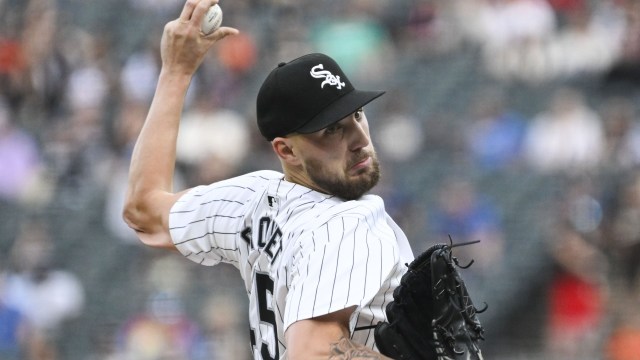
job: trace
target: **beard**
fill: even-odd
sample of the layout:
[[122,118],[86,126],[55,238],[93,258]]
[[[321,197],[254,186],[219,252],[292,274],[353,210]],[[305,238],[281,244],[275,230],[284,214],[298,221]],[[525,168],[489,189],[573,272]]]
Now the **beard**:
[[[374,152],[366,155],[371,157],[372,161],[371,167],[364,169],[353,178],[349,178],[347,175],[341,176],[327,172],[321,160],[313,159],[309,159],[306,163],[307,172],[310,179],[320,188],[330,194],[346,200],[356,200],[365,194],[377,184],[380,178],[380,169],[379,162]],[[364,156],[350,164],[348,168],[360,161],[367,156]]]

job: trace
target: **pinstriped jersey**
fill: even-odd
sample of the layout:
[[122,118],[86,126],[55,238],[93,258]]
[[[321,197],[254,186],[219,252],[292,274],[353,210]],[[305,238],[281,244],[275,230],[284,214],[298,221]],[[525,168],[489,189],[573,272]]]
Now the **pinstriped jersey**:
[[383,309],[392,299],[392,293],[413,256],[406,237],[385,211],[382,199],[374,195],[366,195],[356,201],[345,201],[284,180],[283,173],[265,170],[194,188],[182,196],[171,209],[169,220],[171,237],[178,250],[187,258],[201,264],[211,266],[222,262],[231,264],[239,270],[249,297],[249,311],[251,346],[255,359],[279,359],[285,357],[286,349],[284,334],[288,326],[297,321],[320,316],[352,306],[356,307],[350,322],[351,337],[356,342],[375,350],[372,326],[386,319]]

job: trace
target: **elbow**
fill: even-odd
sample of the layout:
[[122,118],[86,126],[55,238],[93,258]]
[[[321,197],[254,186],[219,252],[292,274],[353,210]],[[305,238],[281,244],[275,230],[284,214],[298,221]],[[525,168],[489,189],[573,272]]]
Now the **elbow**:
[[149,232],[146,225],[145,219],[148,219],[149,215],[145,213],[143,205],[138,201],[134,201],[131,197],[127,197],[123,206],[121,215],[123,220],[131,229],[135,231],[139,238],[144,244],[144,237],[140,235]]
[[136,225],[135,206],[129,202],[125,202],[125,205],[123,206],[121,214],[122,218],[127,225],[131,228],[135,230],[136,229]]
[[142,223],[141,219],[142,217],[140,207],[134,202],[130,200],[132,199],[127,198],[124,205],[122,209],[122,218],[127,225],[132,229],[138,232],[142,231]]
[[122,218],[129,227],[134,230],[138,238],[144,245],[156,248],[165,248],[173,250],[176,249],[172,242],[161,213],[157,211],[159,206],[153,206],[153,202],[149,201],[149,197],[142,197],[127,196],[122,211]]
[[136,223],[138,211],[137,209],[141,208],[140,202],[141,204],[140,196],[136,194],[130,186],[125,193],[123,205],[121,212],[122,217],[129,227],[134,228]]

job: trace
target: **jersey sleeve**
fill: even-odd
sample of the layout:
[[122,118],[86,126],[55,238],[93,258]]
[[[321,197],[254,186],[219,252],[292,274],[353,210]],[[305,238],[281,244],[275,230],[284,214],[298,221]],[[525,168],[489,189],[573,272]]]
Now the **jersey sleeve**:
[[389,280],[395,272],[399,258],[399,251],[394,236],[381,236],[379,230],[371,229],[365,218],[351,217],[337,217],[321,226],[300,242],[300,250],[296,256],[297,264],[293,268],[284,321],[285,329],[294,322],[320,316],[357,305],[356,313],[372,301],[376,296],[389,290]]
[[239,259],[240,246],[242,246],[241,234],[246,216],[248,205],[256,191],[249,179],[240,177],[205,186],[199,186],[192,189],[181,197],[171,209],[169,218],[170,234],[177,249],[186,257],[195,262],[205,265],[212,266],[222,262],[230,263],[237,266]]

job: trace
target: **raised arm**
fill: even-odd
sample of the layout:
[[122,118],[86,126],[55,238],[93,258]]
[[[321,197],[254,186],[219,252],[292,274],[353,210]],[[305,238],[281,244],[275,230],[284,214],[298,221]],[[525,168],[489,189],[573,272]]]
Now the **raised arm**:
[[130,227],[135,230],[142,242],[153,247],[174,248],[168,229],[169,210],[182,193],[174,193],[172,181],[174,174],[176,151],[176,144],[180,119],[184,104],[184,99],[192,77],[202,62],[206,53],[215,42],[229,35],[236,34],[236,29],[224,27],[207,36],[202,35],[200,27],[206,12],[218,0],[187,0],[179,18],[170,22],[165,26],[161,42],[162,66],[155,94],[145,122],[134,148],[131,161],[127,194],[122,216]]

